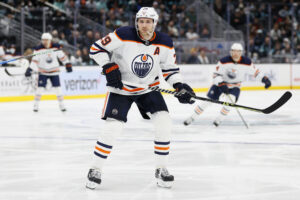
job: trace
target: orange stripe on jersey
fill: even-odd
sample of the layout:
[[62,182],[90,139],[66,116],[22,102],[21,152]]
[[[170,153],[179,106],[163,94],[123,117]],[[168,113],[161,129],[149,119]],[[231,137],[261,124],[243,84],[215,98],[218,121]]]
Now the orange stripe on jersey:
[[42,73],[50,73],[59,72],[59,68],[56,68],[58,69],[48,71],[40,68],[37,70]]
[[152,84],[148,85],[151,87],[155,86],[160,84],[159,80],[158,82],[156,82]]
[[155,149],[160,150],[169,150],[171,148],[169,147],[159,147],[155,146]]
[[254,77],[256,77],[259,73],[260,72],[259,69],[257,69],[254,74]]
[[66,56],[62,56],[64,57],[60,58],[60,60],[65,60],[66,58]]
[[114,32],[115,34],[118,38],[119,39],[122,41],[133,42],[142,44],[142,42],[135,41],[133,40],[124,40],[119,37],[116,32]]
[[169,75],[171,73],[167,73],[163,74],[163,77],[165,77]]
[[90,49],[93,50],[98,51],[101,50],[94,47],[92,45]]
[[134,92],[144,90],[144,88],[138,88],[130,89],[123,87],[122,89],[129,92]]
[[97,149],[97,150],[107,154],[108,154],[112,151],[107,151],[100,148],[96,146],[95,145],[95,149]]
[[107,91],[106,96],[103,109],[102,112],[102,117],[104,117],[105,112],[107,104],[108,97],[109,95],[109,91],[108,93]]

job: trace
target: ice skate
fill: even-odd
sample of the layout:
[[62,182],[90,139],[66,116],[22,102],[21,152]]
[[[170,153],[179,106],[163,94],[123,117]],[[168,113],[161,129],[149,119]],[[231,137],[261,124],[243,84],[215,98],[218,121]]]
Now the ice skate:
[[155,176],[157,181],[157,185],[161,187],[167,188],[171,188],[174,181],[174,176],[169,174],[168,170],[165,168],[157,168],[155,172]]
[[38,104],[34,104],[33,112],[34,110],[34,112],[38,112]]
[[184,121],[184,125],[187,126],[191,124],[194,120],[194,118],[192,116],[190,117]]
[[60,103],[59,106],[59,107],[62,112],[66,112],[66,108],[65,108],[64,104]]
[[86,188],[93,189],[95,189],[99,184],[100,186],[101,180],[101,172],[97,169],[90,169],[87,176],[88,179],[86,184]]
[[213,125],[217,127],[221,124],[221,120],[219,119],[217,119],[213,121]]

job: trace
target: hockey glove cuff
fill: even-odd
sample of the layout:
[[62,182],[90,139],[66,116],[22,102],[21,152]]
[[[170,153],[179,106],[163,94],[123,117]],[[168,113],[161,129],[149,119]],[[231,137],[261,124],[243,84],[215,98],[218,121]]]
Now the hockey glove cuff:
[[229,89],[226,83],[224,82],[223,82],[218,85],[218,86],[222,93],[228,94],[229,93]]
[[32,71],[33,71],[29,66],[26,70],[25,75],[25,77],[30,77],[32,75]]
[[73,71],[72,68],[72,64],[70,63],[66,63],[65,67],[67,72],[69,73]]
[[196,95],[195,94],[192,88],[188,85],[184,83],[175,83],[173,86],[176,91],[177,92],[180,94],[174,96],[177,97],[180,103],[187,104],[187,103],[192,104],[195,102],[195,101],[191,99],[191,98]]
[[265,85],[265,89],[268,89],[271,85],[271,81],[267,78],[269,77],[264,76],[262,79],[262,81]]
[[106,76],[107,84],[105,85],[121,89],[123,88],[123,84],[121,80],[121,73],[119,69],[119,66],[115,63],[109,63],[105,65],[104,64],[102,73]]

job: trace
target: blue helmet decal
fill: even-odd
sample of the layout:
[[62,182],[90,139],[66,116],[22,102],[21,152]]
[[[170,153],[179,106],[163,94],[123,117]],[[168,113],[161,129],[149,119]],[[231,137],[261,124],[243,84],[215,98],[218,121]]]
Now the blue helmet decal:
[[150,55],[146,54],[140,54],[134,58],[132,62],[131,67],[133,73],[140,78],[143,78],[147,76],[152,69],[154,64],[153,59]]

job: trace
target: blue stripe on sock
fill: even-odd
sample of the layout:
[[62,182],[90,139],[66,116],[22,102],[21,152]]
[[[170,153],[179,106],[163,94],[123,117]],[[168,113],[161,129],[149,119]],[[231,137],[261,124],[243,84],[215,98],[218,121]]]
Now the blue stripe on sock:
[[104,159],[105,159],[107,158],[108,157],[101,154],[97,153],[99,152],[94,151],[94,153],[95,155]]
[[161,142],[155,141],[153,142],[157,145],[169,145],[170,143],[170,141],[166,142]]
[[155,154],[162,155],[168,155],[170,153],[168,152],[162,152],[154,151]]
[[104,144],[98,141],[97,140],[97,144],[106,148],[112,149],[112,146]]

